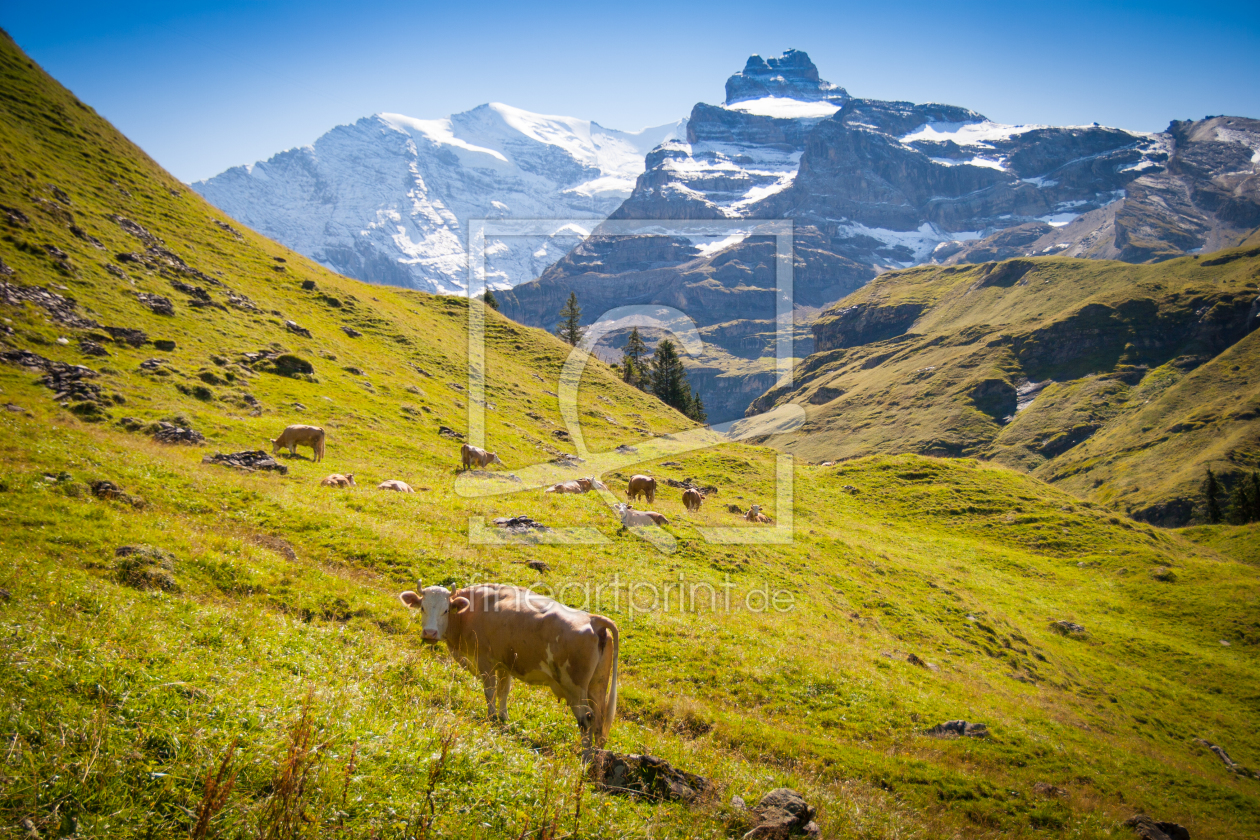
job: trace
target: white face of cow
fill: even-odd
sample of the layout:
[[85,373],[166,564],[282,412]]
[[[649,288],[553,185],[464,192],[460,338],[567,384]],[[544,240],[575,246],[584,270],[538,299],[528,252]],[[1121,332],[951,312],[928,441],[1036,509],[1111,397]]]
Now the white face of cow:
[[420,593],[409,591],[401,593],[400,598],[407,606],[420,609],[422,616],[422,638],[424,642],[435,643],[446,637],[449,621],[449,611],[451,607],[451,591],[442,586],[431,586],[422,589]]

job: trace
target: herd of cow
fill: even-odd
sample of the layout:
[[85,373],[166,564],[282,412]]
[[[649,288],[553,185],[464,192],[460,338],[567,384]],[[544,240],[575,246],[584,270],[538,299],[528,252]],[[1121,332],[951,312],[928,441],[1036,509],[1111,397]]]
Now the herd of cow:
[[[617,625],[606,617],[577,610],[521,587],[503,584],[478,584],[453,592],[442,586],[420,587],[418,592],[409,590],[399,594],[402,603],[421,612],[423,642],[433,644],[444,640],[453,659],[482,681],[490,719],[506,722],[508,695],[513,679],[546,687],[572,710],[580,730],[584,756],[606,741],[616,712],[619,637]],[[323,459],[326,435],[318,426],[292,425],[271,442],[273,455],[287,447],[294,456],[298,444],[312,448],[316,462]],[[658,512],[634,510],[627,502],[614,505],[624,527],[663,525],[669,520]],[[495,453],[464,443],[461,448],[461,466],[465,470],[503,463]],[[633,475],[628,482],[628,499],[654,503],[658,484],[652,476]],[[547,488],[546,493],[569,494],[608,489],[593,476],[565,481]],[[688,511],[698,511],[706,496],[699,489],[684,488],[683,502]],[[320,482],[327,487],[355,487],[354,474],[331,474]],[[412,493],[412,487],[399,480],[387,480],[377,488]],[[754,504],[744,518],[756,522],[770,522]]]
[[[290,425],[275,439],[271,440],[273,454],[279,454],[285,447],[294,456],[298,445],[311,447],[314,461],[321,461],[325,451],[325,434],[323,428],[307,425]],[[668,524],[668,518],[654,511],[637,511],[628,503],[620,503],[614,506],[625,528]],[[496,453],[466,443],[461,446],[461,466],[465,471],[473,468],[484,469],[492,464],[504,464]],[[593,489],[607,490],[606,486],[595,477],[591,476],[560,482],[546,489],[545,493],[566,494],[586,493]],[[649,504],[654,502],[657,490],[656,478],[644,475],[633,475],[628,482],[627,495],[631,503],[642,497]],[[699,510],[705,498],[704,493],[695,487],[684,488],[682,500],[686,510],[694,512]],[[332,474],[321,480],[321,486],[340,488],[357,486],[353,474]],[[406,482],[396,479],[389,479],[378,484],[377,489],[408,493],[415,492]],[[746,521],[764,523],[771,521],[759,511],[761,506],[753,505],[745,516]]]

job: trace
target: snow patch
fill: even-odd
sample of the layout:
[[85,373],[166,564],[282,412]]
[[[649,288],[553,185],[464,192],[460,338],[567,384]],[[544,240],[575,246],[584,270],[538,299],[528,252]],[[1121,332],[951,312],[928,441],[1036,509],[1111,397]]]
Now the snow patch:
[[909,250],[913,255],[912,260],[904,262],[891,261],[887,264],[899,267],[908,267],[922,262],[941,245],[954,241],[964,242],[981,239],[984,235],[984,231],[945,232],[927,221],[916,230],[910,231],[898,231],[887,229],[868,227],[848,219],[837,219],[837,230],[838,235],[842,232],[847,233],[851,236],[865,236],[873,238],[892,248],[903,247]]
[[969,165],[994,169],[1000,171],[1008,171],[1005,157],[994,159],[990,159],[978,157],[974,157],[969,160],[960,160],[945,158],[928,158],[936,163],[947,166]]
[[784,119],[823,118],[830,117],[839,110],[840,106],[832,102],[816,101],[804,101],[783,97],[772,97],[774,96],[740,102],[725,106],[729,110],[735,110],[750,114]]
[[1015,135],[1048,127],[1040,124],[1020,125],[1016,126],[985,121],[981,122],[947,122],[927,123],[899,139],[907,144],[917,141],[944,142],[950,141],[960,146],[985,146],[992,141],[1006,140]]
[[701,257],[708,257],[745,240],[749,234],[734,234],[724,237],[716,237],[694,236],[687,237],[697,248]]

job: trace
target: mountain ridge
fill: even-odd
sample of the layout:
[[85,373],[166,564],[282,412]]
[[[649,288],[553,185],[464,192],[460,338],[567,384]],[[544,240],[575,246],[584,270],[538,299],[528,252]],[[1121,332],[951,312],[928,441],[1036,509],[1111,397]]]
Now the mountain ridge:
[[[1051,255],[1146,262],[1238,245],[1260,222],[1260,121],[1223,116],[1192,124],[1173,123],[1167,133],[1149,134],[1099,126],[1001,125],[963,107],[865,99],[847,94],[823,103],[828,112],[790,112],[772,97],[750,100],[755,106],[696,104],[688,119],[686,140],[671,141],[651,152],[633,193],[610,218],[675,220],[738,219],[791,219],[795,230],[799,333],[827,301],[819,298],[850,293],[881,272],[923,264],[970,264],[1018,257]],[[505,295],[504,312],[524,324],[550,326],[557,300],[576,292],[590,320],[619,304],[618,287],[636,289],[636,302],[683,307],[709,286],[727,290],[719,310],[702,307],[691,313],[704,326],[741,321],[760,324],[776,317],[766,298],[776,281],[757,241],[734,242],[698,265],[695,242],[627,243],[596,231],[570,255],[555,262],[535,281],[515,287]],[[775,352],[772,331],[762,330],[761,363],[734,362],[749,348],[721,341],[703,358],[688,360],[711,416],[725,420],[743,413],[738,400],[766,382]],[[803,67],[809,57],[794,52],[792,63]]]
[[490,103],[443,119],[425,120],[383,112],[331,130],[309,145],[281,152],[267,160],[231,169],[191,186],[226,213],[340,273],[369,281],[441,293],[466,293],[468,266],[468,223],[473,219],[524,218],[585,220],[578,228],[559,228],[552,237],[513,238],[487,243],[487,280],[492,287],[508,286],[537,275],[618,206],[631,191],[646,152],[682,128],[682,121],[628,133],[575,118],[536,114],[499,103]]
[[1114,262],[1045,257],[974,265],[928,266],[887,273],[824,311],[813,324],[816,353],[798,366],[792,386],[772,389],[753,403],[751,413],[788,401],[803,405],[809,417],[803,430],[771,443],[819,462],[874,453],[909,452],[986,458],[1020,469],[1144,521],[1176,527],[1205,519],[1199,487],[1210,466],[1230,488],[1260,467],[1260,253],[1255,246],[1136,267]]

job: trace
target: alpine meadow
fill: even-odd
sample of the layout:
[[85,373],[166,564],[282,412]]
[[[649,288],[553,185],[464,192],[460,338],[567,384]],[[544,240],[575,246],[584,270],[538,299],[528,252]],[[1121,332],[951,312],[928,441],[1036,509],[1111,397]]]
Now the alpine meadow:
[[[538,463],[574,479],[590,476],[560,409],[561,373],[573,346],[468,298],[367,283],[337,274],[228,217],[161,167],[2,36],[0,60],[0,838],[722,838],[790,836],[758,827],[765,793],[789,787],[808,803],[821,838],[1132,838],[1138,813],[1214,840],[1260,837],[1260,522],[1160,527],[1127,514],[1199,492],[1203,447],[1234,448],[1241,474],[1258,469],[1256,333],[1236,335],[1193,373],[1176,362],[1191,351],[1101,347],[1094,358],[1035,369],[1047,409],[1003,424],[973,404],[984,381],[1012,382],[1021,362],[1008,339],[1028,332],[1050,288],[1055,312],[1116,303],[1136,276],[1158,301],[1143,329],[1201,305],[1244,310],[1260,276],[1256,244],[1149,265],[1052,257],[883,273],[820,318],[822,333],[852,312],[911,305],[926,327],[827,344],[798,367],[796,384],[760,400],[823,407],[802,430],[658,457],[592,476],[623,502],[634,474],[654,475],[660,526],[624,529],[600,492],[547,493],[522,478]],[[610,618],[619,629],[618,704],[605,750],[696,775],[685,798],[624,789],[592,776],[571,711],[540,686],[516,685],[507,723],[489,719],[482,685],[441,647],[423,642],[421,614],[398,599],[419,585],[515,584]],[[651,451],[648,441],[703,428],[594,358],[580,380],[577,411],[591,453]],[[469,305],[485,323],[485,445],[503,464],[462,470],[469,429]],[[324,429],[323,455],[273,453],[271,441],[295,423]],[[791,541],[710,542],[698,528],[765,529],[791,527]],[[1057,450],[1039,442],[1089,424],[1087,448]],[[1035,287],[995,284],[1003,272],[1038,279]],[[582,545],[557,538],[564,527],[596,534]],[[1156,384],[1130,376],[1140,363],[1160,373]],[[684,507],[683,489],[703,489],[703,505]],[[321,486],[328,474],[353,475],[353,486]],[[779,495],[786,451],[791,495]],[[393,479],[415,492],[377,489]],[[745,518],[758,505],[770,525]]]

